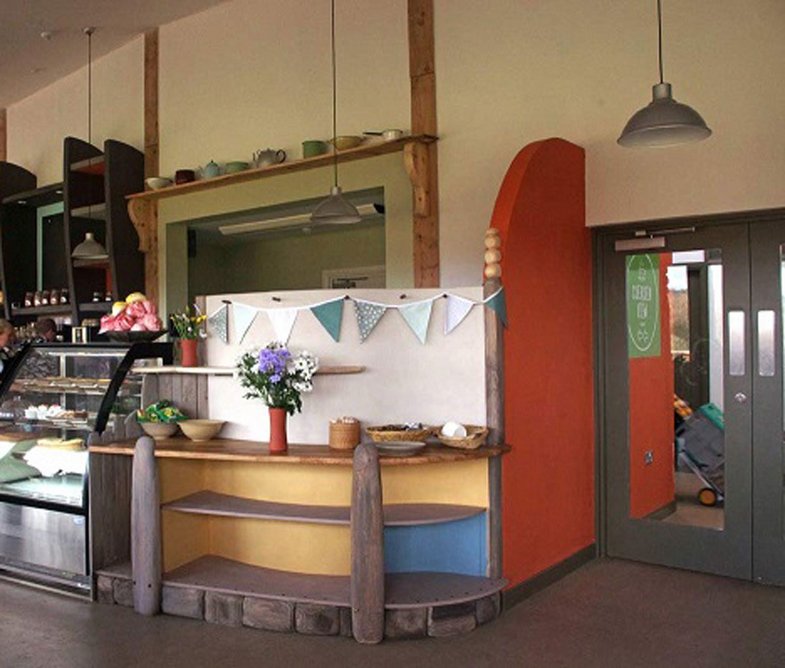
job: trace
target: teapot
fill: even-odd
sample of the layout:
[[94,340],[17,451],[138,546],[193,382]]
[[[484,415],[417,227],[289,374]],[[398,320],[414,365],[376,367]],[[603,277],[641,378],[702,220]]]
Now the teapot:
[[212,160],[203,167],[198,168],[201,178],[206,179],[212,178],[218,176],[220,173],[220,166]]
[[258,150],[253,153],[253,165],[256,167],[262,167],[283,162],[286,158],[286,152],[282,149],[276,150],[269,148],[262,150]]

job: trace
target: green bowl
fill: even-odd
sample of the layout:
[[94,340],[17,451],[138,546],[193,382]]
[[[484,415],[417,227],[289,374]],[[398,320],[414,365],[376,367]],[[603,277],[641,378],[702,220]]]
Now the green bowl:
[[226,163],[225,168],[225,174],[234,173],[243,171],[249,169],[249,163],[242,161],[235,161]]

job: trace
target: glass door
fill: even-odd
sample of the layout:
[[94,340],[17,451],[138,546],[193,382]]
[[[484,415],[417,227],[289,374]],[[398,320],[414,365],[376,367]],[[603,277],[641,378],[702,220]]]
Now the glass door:
[[750,259],[746,224],[675,230],[632,239],[630,234],[605,237],[601,249],[603,371],[606,537],[608,555],[750,579],[752,572],[752,426],[750,324]]

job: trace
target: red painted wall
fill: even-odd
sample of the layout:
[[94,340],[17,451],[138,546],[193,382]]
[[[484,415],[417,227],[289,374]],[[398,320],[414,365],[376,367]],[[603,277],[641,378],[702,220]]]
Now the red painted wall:
[[504,574],[514,586],[595,542],[592,310],[592,250],[589,230],[585,227],[584,149],[560,139],[548,139],[525,147],[512,162],[497,198],[491,225],[500,230],[502,241],[502,281],[506,291],[509,326],[505,332],[505,417],[506,439],[513,449],[503,460],[503,534]]
[[[661,354],[657,357],[629,359],[629,374],[630,410],[629,421],[630,461],[630,517],[642,518],[670,503],[674,498],[673,394],[674,390],[674,368],[670,348],[670,307],[668,298],[666,273],[670,260],[670,254],[660,254],[660,300]],[[653,451],[653,462],[647,466],[643,461],[646,450]]]

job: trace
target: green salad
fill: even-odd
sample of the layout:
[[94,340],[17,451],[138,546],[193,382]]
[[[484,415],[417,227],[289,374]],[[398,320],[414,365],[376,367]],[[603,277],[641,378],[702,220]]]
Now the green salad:
[[161,400],[143,409],[139,409],[136,413],[138,422],[161,423],[175,423],[189,418],[167,400]]

